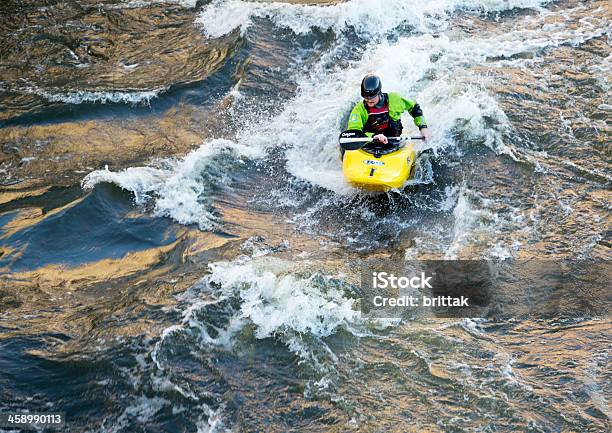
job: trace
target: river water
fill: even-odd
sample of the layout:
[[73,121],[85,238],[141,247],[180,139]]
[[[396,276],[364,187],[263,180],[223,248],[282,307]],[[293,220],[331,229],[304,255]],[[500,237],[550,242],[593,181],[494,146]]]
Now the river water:
[[[610,54],[612,6],[607,1],[481,0],[376,0],[257,2],[234,0],[21,0],[6,0],[0,6],[0,318],[0,411],[66,411],[66,432],[291,432],[602,432],[610,430],[612,325],[607,311],[612,297],[608,279],[598,280],[586,302],[599,307],[597,314],[585,314],[565,298],[554,314],[513,317],[365,319],[356,308],[360,273],[369,259],[398,264],[414,260],[470,260],[560,263],[571,258],[582,268],[610,261],[610,112]],[[358,192],[343,181],[336,140],[359,93],[359,81],[368,71],[380,74],[384,87],[417,100],[423,108],[432,134],[414,180],[402,191],[375,196]],[[517,286],[508,295],[528,303],[534,287]]]

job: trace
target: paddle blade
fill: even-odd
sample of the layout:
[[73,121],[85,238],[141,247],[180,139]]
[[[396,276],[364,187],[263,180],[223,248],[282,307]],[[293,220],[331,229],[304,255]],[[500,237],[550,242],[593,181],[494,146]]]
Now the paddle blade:
[[342,149],[347,150],[356,150],[360,149],[368,143],[367,141],[344,141],[340,140],[340,145]]
[[339,138],[339,143],[342,149],[347,150],[356,150],[361,148],[367,143],[372,140],[359,130],[353,130],[349,129],[342,132]]

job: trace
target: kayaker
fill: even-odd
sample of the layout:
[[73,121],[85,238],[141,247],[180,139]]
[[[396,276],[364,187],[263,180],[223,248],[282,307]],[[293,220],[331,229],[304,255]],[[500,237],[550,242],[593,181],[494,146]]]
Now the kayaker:
[[363,99],[356,104],[349,117],[347,129],[340,136],[353,138],[369,136],[373,139],[384,144],[388,143],[388,137],[397,137],[401,135],[403,128],[401,121],[401,115],[406,111],[413,117],[415,125],[419,128],[421,136],[426,140],[431,137],[421,108],[417,102],[403,97],[396,92],[382,93],[381,79],[377,75],[367,74],[361,82],[361,95]]

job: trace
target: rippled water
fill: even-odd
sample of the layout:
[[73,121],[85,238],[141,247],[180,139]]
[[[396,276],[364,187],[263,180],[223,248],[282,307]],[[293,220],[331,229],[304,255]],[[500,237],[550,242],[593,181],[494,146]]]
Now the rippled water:
[[[253,2],[234,0],[89,1],[13,0],[0,4],[0,230],[0,410],[66,411],[66,431],[268,431],[459,432],[464,431],[601,432],[610,430],[610,315],[582,313],[564,298],[553,315],[508,318],[368,320],[358,312],[359,274],[367,260],[404,261],[427,259],[539,260],[551,264],[571,259],[598,265],[610,261],[610,5],[604,1],[485,0],[424,2],[392,0]],[[404,190],[378,196],[362,194],[343,182],[336,140],[358,95],[360,77],[371,70],[381,75],[385,88],[413,97],[423,108],[433,135],[415,178]],[[609,285],[598,279],[587,303],[605,312],[612,301]],[[540,294],[535,287],[518,286],[507,295],[528,303]]]

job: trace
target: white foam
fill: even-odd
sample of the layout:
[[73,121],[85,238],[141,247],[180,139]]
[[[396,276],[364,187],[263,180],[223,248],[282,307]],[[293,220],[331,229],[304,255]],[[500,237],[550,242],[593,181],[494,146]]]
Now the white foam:
[[129,91],[125,90],[117,91],[86,91],[82,90],[72,91],[52,91],[40,89],[36,87],[27,87],[23,91],[41,96],[51,102],[59,102],[72,104],[95,103],[103,104],[114,103],[123,103],[135,105],[150,105],[151,101],[167,90],[166,88],[161,88],[144,91]]
[[[473,252],[470,250],[460,256],[463,247],[468,246],[472,246],[483,241],[481,237],[489,235],[489,223],[497,217],[483,206],[476,206],[470,202],[479,199],[476,194],[462,187],[458,194],[457,202],[453,210],[454,221],[453,234],[453,238],[445,254],[445,260],[468,259],[473,259],[477,257],[472,257]],[[485,202],[481,201],[481,205]],[[466,258],[465,254],[469,255]]]
[[216,165],[214,158],[224,152],[227,158],[238,158],[242,156],[253,157],[260,155],[260,150],[241,145],[229,140],[215,139],[205,143],[179,160],[165,160],[160,163],[161,168],[151,167],[132,167],[116,172],[105,169],[92,172],[83,179],[82,184],[83,189],[92,189],[96,184],[104,182],[112,183],[134,194],[136,204],[143,204],[152,198],[155,202],[154,215],[169,217],[182,224],[197,224],[203,230],[213,229],[216,218],[211,211],[209,192],[212,185],[219,185],[224,182],[223,173],[217,173],[208,177],[203,176]]
[[[501,126],[508,121],[493,99],[476,86],[469,85],[451,76],[427,83],[421,92],[416,94],[412,86],[432,69],[448,70],[455,62],[437,65],[432,64],[430,58],[432,52],[440,51],[451,43],[447,38],[437,39],[427,36],[403,39],[396,45],[383,44],[349,69],[336,71],[330,74],[324,71],[315,77],[302,82],[299,94],[286,105],[285,109],[272,125],[280,130],[292,119],[312,119],[308,122],[297,122],[285,137],[285,141],[294,147],[287,152],[287,170],[297,177],[341,194],[353,192],[343,179],[337,146],[337,134],[346,126],[342,124],[342,115],[349,111],[358,97],[358,83],[367,72],[376,72],[381,76],[386,89],[400,92],[408,97],[412,96],[425,108],[430,128],[434,133],[434,139],[429,143],[431,147],[442,147],[444,134],[452,129],[460,120],[464,120],[466,132],[472,136],[483,135],[488,146],[496,149],[502,146],[501,131],[485,126],[484,117],[497,119]],[[406,134],[416,130],[409,116],[404,116]]]
[[[259,123],[244,121],[248,125],[236,133],[236,142],[231,145],[238,154],[262,155],[268,146],[275,145],[286,149],[286,170],[300,181],[345,195],[357,192],[346,183],[342,174],[337,143],[338,132],[344,129],[343,117],[359,98],[358,86],[362,76],[371,71],[382,76],[385,91],[396,91],[419,102],[424,109],[434,139],[427,144],[435,150],[452,148],[459,153],[466,140],[455,140],[456,136],[514,158],[529,160],[529,155],[504,142],[512,132],[510,123],[494,97],[488,94],[486,78],[474,73],[472,68],[481,64],[498,65],[515,55],[527,52],[536,54],[544,48],[579,43],[605,33],[605,27],[592,25],[576,26],[571,16],[559,15],[557,24],[542,30],[543,21],[550,18],[552,13],[526,19],[523,25],[511,31],[484,37],[453,40],[445,35],[434,37],[429,34],[400,38],[395,42],[382,41],[360,59],[338,68],[333,66],[334,50],[328,53],[303,76],[297,78],[299,86],[296,96],[286,102],[280,114],[261,119]],[[154,198],[156,214],[170,217],[184,224],[198,223],[203,229],[211,229],[215,220],[205,195],[207,186],[200,175],[216,152],[205,146],[169,168],[144,167],[132,168],[116,173],[105,170],[94,172],[85,179],[84,185],[90,187],[101,181],[113,182],[135,193],[137,203]],[[204,8],[204,13],[219,14],[214,20],[222,21],[225,27],[232,27],[232,19],[243,20],[242,15],[255,9],[282,22],[282,16],[290,22],[295,19],[308,27],[313,22],[335,22],[343,29],[353,18],[346,5],[357,6],[356,1],[328,6],[313,6],[232,1],[214,2]],[[524,6],[534,6],[543,2],[484,1],[470,4],[470,9],[496,10]],[[424,6],[430,15],[458,7],[468,7],[467,2],[445,1],[437,6]],[[416,131],[410,117],[404,117],[405,134]],[[375,16],[379,13],[373,1],[360,5]],[[280,202],[294,202],[281,192]],[[501,244],[494,253],[502,253],[505,246]]]
[[502,242],[498,242],[491,248],[489,252],[489,256],[492,257],[502,260],[510,259],[514,256],[513,255],[510,249],[504,246]]
[[216,410],[212,409],[206,405],[200,405],[203,415],[201,416],[196,424],[196,433],[219,433],[223,432],[227,433],[231,433],[232,429],[226,427],[225,422],[222,416],[223,414],[224,406],[223,405]]
[[[454,142],[452,136],[458,132],[470,141],[484,145],[499,154],[505,154],[515,159],[529,159],[529,155],[525,155],[505,142],[505,137],[512,134],[511,124],[496,100],[486,90],[487,78],[473,73],[470,68],[486,63],[496,65],[515,55],[528,52],[537,53],[543,49],[560,45],[580,43],[605,34],[606,28],[574,28],[570,17],[548,34],[538,29],[542,18],[533,19],[528,28],[482,38],[469,38],[454,40],[445,35],[438,36],[424,35],[401,38],[395,43],[382,42],[357,61],[344,68],[330,68],[327,57],[299,80],[299,90],[296,96],[285,105],[283,112],[270,123],[270,135],[283,136],[282,144],[291,148],[287,153],[287,170],[296,177],[341,194],[354,192],[343,180],[337,147],[337,134],[344,128],[343,117],[359,98],[358,89],[361,78],[370,71],[382,76],[383,90],[394,91],[418,101],[424,110],[433,138],[427,145],[435,150],[460,145]],[[411,118],[406,115],[403,120],[406,134],[416,131]],[[291,124],[292,128],[287,132],[286,124]],[[297,123],[294,119],[309,119]]]
[[126,9],[145,8],[153,5],[172,4],[176,4],[182,6],[186,8],[193,8],[196,6],[197,0],[124,0],[124,2],[118,4],[105,6],[112,9]]
[[298,277],[292,271],[293,264],[279,260],[264,257],[244,264],[226,263],[212,264],[210,281],[221,285],[225,291],[239,290],[241,301],[240,314],[256,326],[256,338],[266,338],[289,331],[321,337],[329,336],[340,327],[349,328],[359,320],[359,313],[353,309],[354,299],[346,298],[344,293],[333,287],[321,287],[314,280],[320,276],[314,274],[309,277]]
[[143,424],[147,422],[165,406],[171,404],[171,402],[163,398],[157,397],[150,398],[141,394],[133,404],[125,408],[123,412],[114,424],[108,427],[102,426],[102,431],[110,433],[116,433],[120,431],[124,431],[132,422],[137,421],[138,424]]
[[[150,356],[162,372],[164,369],[160,357],[161,348],[166,345],[172,346],[174,340],[182,335],[196,336],[203,349],[216,349],[233,350],[238,334],[242,340],[245,329],[257,339],[273,338],[283,344],[303,362],[321,374],[318,378],[319,382],[327,375],[335,375],[334,365],[338,358],[322,339],[341,330],[347,331],[357,336],[370,335],[367,329],[369,323],[362,319],[355,306],[356,300],[352,298],[350,289],[335,277],[313,270],[308,262],[292,262],[268,256],[241,256],[230,262],[217,262],[209,265],[210,273],[180,298],[187,303],[181,323],[165,329]],[[381,324],[375,321],[374,326],[396,326],[398,322]],[[213,324],[206,320],[212,315],[217,318]],[[214,338],[209,334],[212,328],[215,332]],[[159,383],[163,385],[165,381],[161,375]],[[207,426],[203,419],[203,428]],[[170,382],[166,387],[174,385]]]
[[608,400],[608,395],[601,386],[606,383],[606,375],[604,372],[606,367],[609,363],[609,350],[603,349],[592,354],[590,358],[587,366],[584,370],[583,380],[585,384],[585,391],[590,397],[596,407],[610,419],[612,416],[612,412]]
[[[610,82],[612,78],[612,54],[610,54],[598,64],[594,65],[589,68],[589,72],[594,75],[602,89],[606,92],[610,92]],[[601,104],[606,106],[609,111],[609,104]],[[612,31],[608,28],[608,35]]]
[[481,0],[477,1],[459,0],[440,0],[433,2],[424,2],[416,0],[351,0],[330,5],[311,5],[234,0],[214,0],[203,9],[196,22],[202,26],[204,32],[211,37],[219,37],[238,29],[244,34],[256,18],[267,18],[273,21],[276,26],[289,29],[298,34],[308,33],[314,29],[332,30],[338,33],[353,27],[357,33],[368,35],[384,34],[404,24],[409,24],[421,30],[426,30],[444,23],[450,13],[460,9],[487,12],[519,8],[537,7],[548,2],[544,0]]
[[446,248],[444,258],[448,260],[470,260],[484,258],[495,258],[499,260],[512,259],[522,243],[515,238],[525,236],[531,229],[530,225],[525,226],[524,221],[525,217],[520,209],[512,208],[510,213],[499,214],[494,210],[501,207],[507,209],[505,204],[501,205],[494,199],[487,199],[477,192],[470,190],[463,185],[458,190],[456,197],[456,203],[453,209],[454,218],[452,236]]

